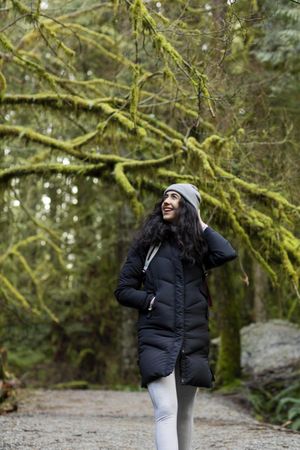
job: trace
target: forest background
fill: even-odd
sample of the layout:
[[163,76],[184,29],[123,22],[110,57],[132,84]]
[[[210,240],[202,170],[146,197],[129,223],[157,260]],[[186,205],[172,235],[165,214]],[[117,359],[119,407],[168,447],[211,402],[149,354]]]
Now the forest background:
[[46,386],[81,380],[81,385],[138,388],[139,378],[136,356],[135,326],[136,312],[119,306],[113,295],[119,271],[135,231],[160,197],[164,187],[173,182],[191,182],[198,186],[203,198],[202,219],[227,237],[238,250],[239,259],[209,275],[209,282],[214,304],[211,314],[211,337],[221,337],[220,351],[213,363],[218,386],[232,385],[241,378],[239,329],[250,323],[279,318],[300,324],[299,275],[299,126],[299,80],[300,14],[298,2],[278,0],[144,1],[10,1],[0,2],[0,204],[0,344],[6,372],[11,371],[27,385]]

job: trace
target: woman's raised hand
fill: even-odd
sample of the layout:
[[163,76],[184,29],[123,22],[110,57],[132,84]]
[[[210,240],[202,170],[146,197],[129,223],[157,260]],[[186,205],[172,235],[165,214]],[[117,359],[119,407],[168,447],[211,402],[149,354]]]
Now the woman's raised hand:
[[200,213],[200,210],[198,210],[198,215],[200,222],[200,223],[202,227],[203,231],[208,227],[208,225],[202,221]]

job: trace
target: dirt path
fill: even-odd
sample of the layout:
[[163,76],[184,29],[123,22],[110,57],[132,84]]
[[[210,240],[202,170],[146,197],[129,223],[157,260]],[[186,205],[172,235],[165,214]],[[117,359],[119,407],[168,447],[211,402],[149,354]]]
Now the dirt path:
[[[152,405],[147,392],[85,391],[67,391],[35,390],[22,392],[23,399],[17,412],[0,417],[0,450],[154,450],[154,431]],[[196,401],[195,414],[195,423],[193,439],[193,450],[205,450],[209,449],[226,450],[265,450],[300,449],[300,434],[259,423],[228,397],[215,393],[199,390]]]

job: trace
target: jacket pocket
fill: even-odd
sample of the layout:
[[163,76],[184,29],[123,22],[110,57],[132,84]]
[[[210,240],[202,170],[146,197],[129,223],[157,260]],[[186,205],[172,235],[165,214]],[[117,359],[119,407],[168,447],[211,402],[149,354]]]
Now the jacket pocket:
[[[151,301],[147,311],[147,319],[150,319],[152,316],[153,311],[156,307],[157,297],[155,293],[152,295],[154,295],[153,299]],[[152,301],[152,305],[151,303]]]

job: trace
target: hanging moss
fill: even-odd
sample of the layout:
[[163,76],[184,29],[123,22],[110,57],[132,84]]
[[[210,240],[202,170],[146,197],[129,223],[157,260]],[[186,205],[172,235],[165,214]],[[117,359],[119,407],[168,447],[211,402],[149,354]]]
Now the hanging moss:
[[[37,280],[33,271],[28,263],[26,259],[20,252],[16,250],[11,250],[11,254],[16,256],[19,260],[23,269],[28,275],[33,284],[34,284],[39,305],[40,310],[44,310],[50,318],[54,321],[58,323],[59,321],[58,319],[53,313],[47,306],[44,302],[42,292],[42,288],[40,284]],[[37,307],[35,310],[38,311]]]
[[37,0],[36,10],[35,15],[36,20],[39,20],[40,17],[41,7],[42,0]]
[[[42,94],[28,95],[12,95],[8,94],[5,98],[5,104],[40,104],[47,108],[47,107],[68,108],[76,107],[84,111],[99,111],[97,104],[101,99],[89,100],[75,95],[65,94],[55,95],[51,93],[40,93]],[[54,77],[56,83],[64,85],[72,84],[87,87],[98,93],[98,90],[93,89],[93,85],[102,84],[118,89],[123,89],[129,91],[130,87],[117,83],[111,82],[108,80],[100,79],[85,81],[64,80],[60,78]],[[212,131],[214,130],[214,126],[207,121],[199,119],[197,113],[194,111],[175,101],[174,107],[179,110],[192,117],[197,119],[202,126]],[[140,116],[148,122],[158,125],[177,137],[182,138],[180,134],[166,124],[154,118],[140,112]],[[139,93],[141,97],[150,95],[159,101],[166,101],[163,97],[140,89]],[[124,99],[113,97],[109,97],[100,101],[106,102],[115,102],[117,101],[124,104]]]
[[267,188],[262,188],[256,184],[245,181],[243,179],[239,178],[234,175],[227,172],[219,166],[216,166],[216,173],[222,177],[232,181],[232,183],[238,187],[240,187],[247,192],[254,195],[258,197],[263,197],[267,200],[271,200],[280,205],[285,206],[289,209],[293,210],[296,212],[300,213],[300,207],[293,205],[280,194],[276,192],[274,192]]
[[57,49],[61,48],[66,56],[69,57],[74,57],[75,55],[75,51],[69,47],[64,44],[61,39],[59,39],[54,31],[50,27],[45,24],[41,23],[40,28],[41,32],[46,33],[47,37],[55,44]]
[[28,310],[32,309],[31,308],[29,303],[26,299],[11,283],[4,275],[0,273],[0,282],[20,304],[22,307]]
[[[108,2],[104,2],[106,3],[95,4],[88,8],[80,9],[76,11],[71,11],[71,12],[57,17],[56,19],[59,23],[59,27],[65,21],[70,19],[74,19],[79,17],[82,15],[88,15],[89,13],[93,13],[97,10],[98,17],[102,14],[98,9],[102,9],[103,14],[108,8],[109,10],[111,6]],[[22,38],[20,42],[20,47],[26,46],[30,42],[34,42],[39,35],[38,30],[34,29],[27,32]],[[54,26],[52,19],[43,19],[39,22],[49,26]]]
[[0,101],[2,101],[5,95],[7,85],[6,84],[6,80],[2,72],[0,70]]
[[224,137],[215,134],[211,134],[213,135],[207,137],[201,144],[203,151],[209,155],[212,155],[216,163],[220,163],[221,160],[228,159],[232,158],[232,156],[234,145],[234,141],[233,137],[224,138]]
[[137,64],[134,68],[133,73],[133,80],[131,88],[130,97],[130,113],[135,126],[136,126],[137,120],[137,114],[139,98],[140,89],[139,88],[139,78],[140,70],[138,65]]
[[220,197],[224,203],[227,209],[227,213],[230,220],[233,228],[242,239],[245,243],[253,255],[261,265],[262,265],[269,275],[273,283],[276,284],[277,282],[277,275],[265,259],[260,252],[255,249],[252,244],[250,238],[243,227],[242,227],[237,218],[230,203],[229,196],[227,196],[225,190],[219,187],[218,191]]
[[[25,139],[30,142],[35,142],[47,147],[63,151],[63,152],[80,160],[91,162],[99,163],[102,161],[109,161],[113,162],[123,160],[116,155],[103,155],[93,154],[81,151],[77,151],[74,147],[72,143],[67,141],[64,142],[60,140],[35,132],[35,131],[25,127],[16,127],[10,126],[0,125],[0,136],[6,137],[7,136],[11,136],[22,139]],[[53,168],[63,166],[59,164],[56,165],[52,165]],[[78,143],[80,147],[80,140],[78,141],[75,140],[75,144]],[[92,169],[88,166],[88,170]]]
[[129,200],[133,210],[138,220],[143,214],[144,210],[144,209],[142,204],[138,201],[135,189],[133,187],[130,183],[124,172],[124,165],[121,163],[117,164],[116,165],[114,171],[114,176],[117,183],[120,187],[126,196]]
[[201,147],[197,145],[197,141],[193,138],[189,138],[187,141],[188,155],[188,159],[190,166],[195,168],[195,171],[199,171],[202,168],[207,176],[210,177],[214,178],[215,174],[211,164],[206,153],[203,151]]
[[134,0],[130,8],[131,13],[131,17],[133,22],[134,38],[137,38],[139,33],[142,31],[142,3],[144,3],[140,0]]
[[135,0],[132,5],[131,10],[133,23],[136,33],[140,32],[141,27],[149,31],[151,37],[155,48],[164,55],[165,53],[177,67],[189,78],[192,85],[199,96],[199,91],[206,101],[207,102],[209,109],[213,116],[215,115],[213,110],[209,92],[206,85],[207,84],[207,80],[205,76],[199,72],[197,68],[190,65],[170,43],[161,32],[159,32],[155,21],[148,11],[147,7],[142,0]]
[[41,234],[30,236],[18,242],[8,249],[7,252],[0,256],[0,266],[3,266],[8,258],[14,256],[18,259],[22,267],[24,273],[26,273],[35,287],[37,297],[39,304],[39,309],[32,304],[31,305],[21,292],[14,286],[11,283],[5,275],[0,273],[0,279],[4,288],[25,308],[32,311],[32,313],[40,315],[41,311],[40,310],[43,310],[49,315],[52,320],[58,322],[57,318],[44,302],[42,292],[41,286],[37,279],[33,270],[26,259],[19,250],[22,248],[27,247],[34,242],[44,240],[52,247],[57,255],[62,267],[65,266],[61,256],[62,250],[49,239]]
[[108,50],[102,45],[97,41],[96,43],[93,39],[88,38],[85,36],[80,34],[80,39],[87,44],[98,51],[103,55],[109,59],[116,62],[121,64],[127,67],[131,67],[134,65],[132,61],[120,54],[113,53],[113,52]]
[[0,44],[2,47],[3,48],[9,52],[15,53],[15,49],[13,45],[9,39],[7,38],[5,34],[0,32]]
[[118,12],[119,6],[119,0],[113,0],[113,7],[114,15],[116,16]]
[[32,13],[31,9],[28,7],[22,2],[18,0],[11,0],[12,2],[13,7],[17,10],[16,11],[23,15],[31,15]]
[[97,41],[102,41],[106,43],[110,47],[114,46],[115,42],[110,36],[104,33],[90,29],[84,26],[77,23],[71,22],[65,22],[64,24],[60,23],[53,23],[49,24],[45,24],[45,26],[54,32],[55,31],[60,30],[63,32],[70,34],[69,30],[76,30],[89,36],[93,38]]
[[14,62],[18,65],[23,66],[21,67],[26,68],[35,75],[37,75],[46,81],[54,91],[57,91],[57,87],[56,85],[55,78],[48,72],[41,65],[34,62],[25,57],[25,55],[17,54],[17,55],[13,57],[13,62]]

